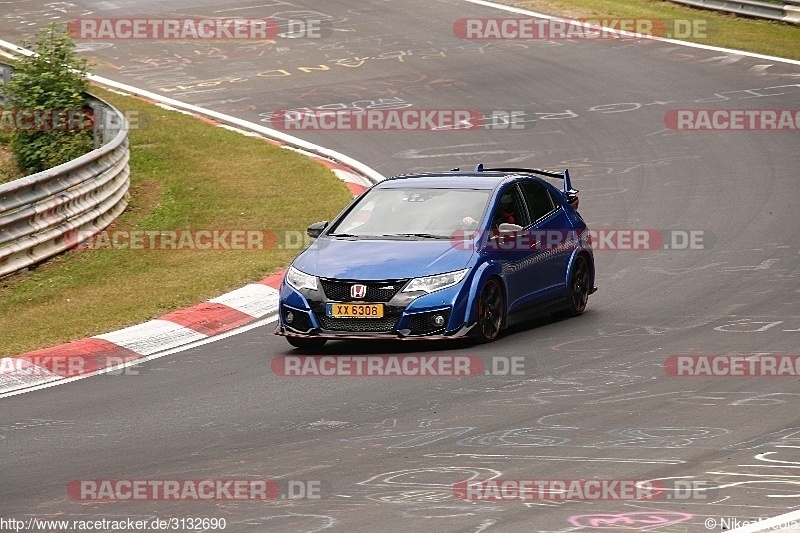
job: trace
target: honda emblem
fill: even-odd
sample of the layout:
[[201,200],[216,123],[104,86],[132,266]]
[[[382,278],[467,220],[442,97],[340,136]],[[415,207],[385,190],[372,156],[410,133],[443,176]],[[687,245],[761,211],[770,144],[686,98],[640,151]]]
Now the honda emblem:
[[363,299],[366,295],[367,289],[366,285],[360,284],[356,284],[351,286],[350,294],[353,299]]

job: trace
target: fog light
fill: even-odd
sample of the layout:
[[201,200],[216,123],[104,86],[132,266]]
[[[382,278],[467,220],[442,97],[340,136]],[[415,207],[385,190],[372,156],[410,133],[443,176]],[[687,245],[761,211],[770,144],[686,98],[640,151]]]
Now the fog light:
[[442,327],[445,323],[445,319],[443,315],[437,314],[438,315],[433,315],[431,318],[431,322],[434,326],[438,327]]
[[289,311],[287,311],[285,315],[285,320],[287,324],[292,324],[294,320],[294,316],[293,312]]

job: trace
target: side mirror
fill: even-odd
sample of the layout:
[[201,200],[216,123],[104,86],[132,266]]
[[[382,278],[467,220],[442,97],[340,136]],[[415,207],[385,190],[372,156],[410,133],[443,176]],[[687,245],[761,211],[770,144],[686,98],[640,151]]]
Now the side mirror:
[[523,227],[515,224],[507,223],[501,223],[498,228],[500,237],[508,237],[517,235],[524,231]]
[[577,210],[579,206],[579,199],[577,195],[578,194],[572,194],[567,196],[568,202],[573,208]]
[[313,238],[317,238],[328,225],[330,223],[327,221],[320,221],[322,222],[317,222],[310,225],[307,229],[307,233],[309,237]]

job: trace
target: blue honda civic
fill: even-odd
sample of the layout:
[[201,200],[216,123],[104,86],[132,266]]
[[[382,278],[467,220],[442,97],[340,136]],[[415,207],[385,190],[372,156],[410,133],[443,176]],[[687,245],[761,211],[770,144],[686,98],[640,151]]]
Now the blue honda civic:
[[[333,221],[313,223],[306,231],[316,240],[296,258],[287,270],[280,289],[279,322],[275,333],[286,337],[291,346],[307,349],[321,348],[328,339],[370,339],[437,340],[468,338],[479,343],[493,342],[506,326],[537,314],[550,313],[572,317],[583,313],[595,288],[594,260],[588,229],[578,211],[578,191],[572,188],[569,173],[517,168],[477,168],[469,173],[455,169],[448,172],[398,175],[373,185],[349,204]],[[552,186],[545,178],[558,180],[560,187]]]

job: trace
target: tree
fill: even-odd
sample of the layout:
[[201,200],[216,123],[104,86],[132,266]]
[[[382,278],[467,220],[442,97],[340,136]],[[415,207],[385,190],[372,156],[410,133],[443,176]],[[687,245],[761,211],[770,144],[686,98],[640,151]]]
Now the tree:
[[[33,50],[36,54],[20,58],[16,64],[12,79],[0,87],[6,100],[5,107],[20,117],[22,113],[42,117],[61,116],[65,113],[73,117],[86,106],[85,92],[88,87],[86,71],[88,67],[87,60],[78,58],[74,51],[75,43],[64,28],[53,24],[37,32],[33,41],[23,41],[21,45]],[[42,126],[42,122],[35,126],[15,129],[11,144],[20,169],[28,173],[40,172],[76,158],[92,150],[93,140],[90,122],[84,121],[79,129]]]

